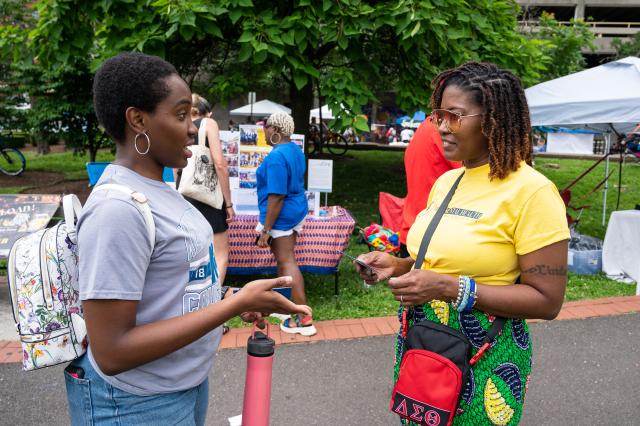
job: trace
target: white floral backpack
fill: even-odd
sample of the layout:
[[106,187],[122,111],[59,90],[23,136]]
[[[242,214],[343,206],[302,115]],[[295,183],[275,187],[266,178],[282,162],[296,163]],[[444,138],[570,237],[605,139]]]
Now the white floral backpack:
[[[52,227],[29,234],[16,241],[10,251],[7,268],[13,314],[23,351],[23,370],[27,371],[46,367],[73,360],[85,353],[87,346],[86,337],[87,333],[79,297],[76,222],[82,207],[78,198],[74,194],[63,196],[64,220]],[[93,191],[114,190],[130,195],[146,222],[150,243],[155,246],[155,227],[151,210],[143,193],[135,192],[125,186],[114,184],[104,184],[96,187]]]

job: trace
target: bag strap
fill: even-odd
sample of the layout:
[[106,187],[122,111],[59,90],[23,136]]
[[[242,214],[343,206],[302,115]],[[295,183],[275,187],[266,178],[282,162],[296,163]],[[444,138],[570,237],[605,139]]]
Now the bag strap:
[[82,206],[77,196],[73,194],[68,194],[63,197],[63,208],[64,220],[69,239],[73,244],[77,244],[76,220],[79,216],[82,208]]
[[[421,269],[426,253],[428,247],[435,230],[451,200],[456,189],[465,172],[463,171],[455,181],[451,188],[443,200],[427,228],[423,236],[419,250],[414,265],[414,269]],[[411,309],[411,307],[403,308],[402,317],[402,337],[405,337],[408,329],[408,313]]]
[[143,193],[137,192],[126,186],[118,184],[103,184],[95,187],[93,191],[94,192],[98,191],[113,190],[129,195],[134,202],[135,206],[143,216],[147,230],[149,242],[152,250],[155,246],[155,233],[156,235],[155,225],[151,209],[149,205],[146,197]]
[[421,269],[426,253],[432,237],[446,209],[447,208],[460,181],[464,175],[464,170],[454,183],[442,202],[426,230],[421,243],[414,265],[414,269]]
[[198,133],[198,145],[205,146],[206,136],[206,117],[203,117],[201,120]]
[[[434,233],[456,190],[460,181],[464,175],[464,171],[456,180],[442,202],[426,230],[422,240],[414,266],[414,269],[420,269],[424,261],[427,249]],[[481,357],[503,328],[506,322],[506,318],[502,317],[496,317],[486,335],[480,349],[472,359],[472,366]],[[403,313],[403,334],[406,335],[407,322],[406,318],[407,312],[407,308]]]

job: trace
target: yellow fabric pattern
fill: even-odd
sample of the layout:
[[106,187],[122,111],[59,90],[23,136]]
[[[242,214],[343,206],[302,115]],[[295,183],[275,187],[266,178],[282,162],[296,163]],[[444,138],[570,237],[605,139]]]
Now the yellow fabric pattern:
[[527,254],[556,242],[570,239],[564,204],[554,184],[541,174],[523,162],[517,171],[511,173],[503,180],[495,179],[491,182],[488,177],[489,165],[468,169],[456,169],[443,174],[435,183],[429,196],[427,208],[418,215],[407,236],[407,245],[410,255],[415,259],[425,231],[442,201],[459,175],[465,172],[454,195],[433,236],[426,254],[423,268],[450,275],[470,275],[479,282],[490,285],[508,285],[514,283],[520,272],[517,256]]

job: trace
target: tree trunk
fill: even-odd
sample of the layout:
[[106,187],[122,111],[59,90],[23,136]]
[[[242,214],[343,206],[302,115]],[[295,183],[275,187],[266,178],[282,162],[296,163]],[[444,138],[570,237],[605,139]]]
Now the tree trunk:
[[36,135],[37,135],[36,139],[37,149],[38,154],[42,154],[43,155],[48,154],[50,151],[49,141],[46,136],[44,132],[37,132]]
[[292,78],[289,88],[290,88],[290,96],[292,111],[292,115],[295,125],[295,133],[306,135],[305,136],[305,154],[308,154],[308,146],[309,144],[306,138],[308,134],[309,120],[309,113],[313,106],[313,88],[311,80],[301,89],[299,91]]

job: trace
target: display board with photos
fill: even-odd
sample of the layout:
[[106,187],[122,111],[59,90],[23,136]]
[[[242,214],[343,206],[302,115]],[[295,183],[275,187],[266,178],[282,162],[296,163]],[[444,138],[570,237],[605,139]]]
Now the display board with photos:
[[16,194],[18,195],[0,195],[0,257],[8,257],[10,249],[14,242],[21,237],[28,234],[39,230],[45,228],[59,207],[62,198],[60,195]]
[[[257,169],[271,151],[272,147],[267,143],[263,126],[257,125],[239,125],[239,132],[225,131],[220,131],[220,137],[223,153],[229,167],[230,182],[232,199],[237,214],[258,214],[257,179],[256,175]],[[310,214],[317,214],[319,210],[319,194],[307,193],[307,198],[309,205]],[[305,136],[300,134],[292,134],[290,138],[304,153],[304,146]]]

